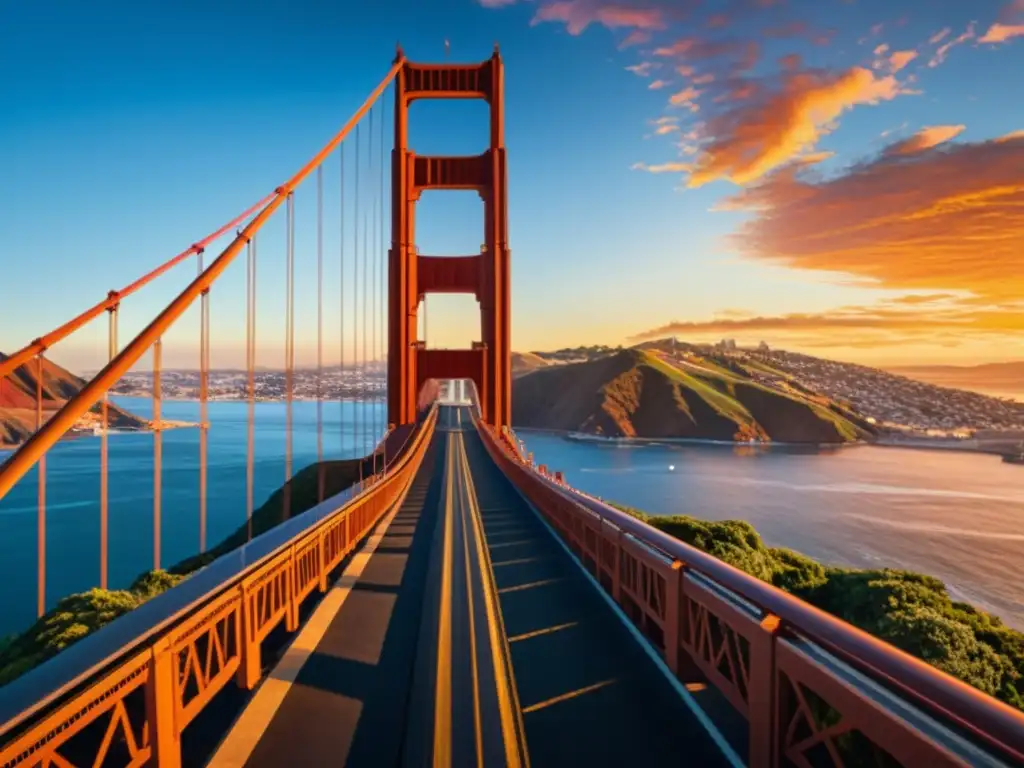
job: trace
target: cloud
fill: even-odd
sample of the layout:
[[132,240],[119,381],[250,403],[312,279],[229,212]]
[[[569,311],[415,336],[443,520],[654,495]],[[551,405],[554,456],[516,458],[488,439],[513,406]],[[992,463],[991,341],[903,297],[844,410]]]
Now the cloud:
[[478,0],[479,4],[484,7],[492,9],[499,8],[514,4],[518,0]]
[[880,56],[888,52],[889,48],[889,44],[880,44],[875,48],[873,52],[876,56]]
[[641,170],[656,174],[665,173],[685,173],[690,171],[691,167],[688,163],[670,162],[661,164],[651,165],[644,163],[636,163],[630,167],[634,170]]
[[653,69],[659,66],[657,63],[647,61],[625,67],[625,69],[641,77],[648,77]]
[[645,30],[633,30],[618,46],[620,50],[623,50],[630,47],[644,44],[650,41],[652,37],[651,33]]
[[659,79],[651,82],[647,87],[652,90],[657,90],[661,89],[670,85],[671,84],[667,81]]
[[700,95],[703,92],[691,86],[687,86],[686,88],[674,94],[670,98],[670,103],[675,106],[691,105]]
[[712,40],[693,37],[684,37],[669,45],[659,47],[654,50],[654,56],[680,59],[692,62],[723,58],[732,62],[733,72],[747,71],[757,64],[760,53],[760,44],[754,40]]
[[878,287],[914,291],[958,291],[973,294],[977,302],[990,304],[1019,302],[1024,290],[1024,186],[1024,137],[925,149],[909,154],[885,150],[877,159],[855,166],[842,176],[810,182],[791,171],[777,173],[731,198],[731,207],[751,210],[755,214],[730,240],[748,258],[805,270],[846,275]]
[[932,148],[953,139],[965,130],[965,125],[948,125],[944,126],[930,126],[922,129],[909,138],[897,142],[886,148],[885,153],[891,156],[904,155],[909,155]]
[[937,50],[928,64],[929,67],[933,68],[938,66],[944,62],[950,50],[955,47],[975,37],[975,22],[970,22],[965,32],[940,46]]
[[599,0],[558,0],[538,8],[531,23],[534,25],[545,22],[563,22],[570,35],[580,35],[592,24],[599,24],[609,29],[618,29],[661,30],[667,28],[663,11],[657,7],[644,8],[621,4],[599,2]]
[[983,36],[979,39],[978,43],[986,43],[993,44],[1005,42],[1015,37],[1024,36],[1024,24],[1018,25],[1009,25],[998,23],[994,23]]
[[894,51],[888,58],[889,65],[892,72],[898,72],[904,68],[919,55],[915,50]]
[[948,36],[952,31],[951,27],[946,27],[941,30],[933,35],[928,40],[929,44],[936,45]]
[[900,86],[892,76],[878,77],[867,69],[856,67],[837,75],[803,72],[786,77],[780,90],[742,105],[711,120],[709,133],[716,138],[705,148],[688,183],[695,188],[718,179],[727,178],[738,184],[745,184],[758,179],[797,155],[812,148],[829,123],[854,106],[892,99],[900,93]]
[[956,295],[948,293],[933,293],[931,294],[908,294],[903,296],[887,299],[888,303],[903,305],[911,305],[928,304],[947,301],[953,299],[957,299]]
[[968,341],[1012,339],[1024,328],[1024,312],[971,308],[948,304],[943,306],[945,294],[922,297],[911,295],[890,300],[884,304],[845,307],[825,313],[790,313],[773,316],[757,316],[719,312],[710,320],[674,321],[633,334],[628,341],[636,342],[676,335],[692,339],[746,336],[751,340],[766,336],[805,347],[848,347],[871,348],[911,344],[954,346]]

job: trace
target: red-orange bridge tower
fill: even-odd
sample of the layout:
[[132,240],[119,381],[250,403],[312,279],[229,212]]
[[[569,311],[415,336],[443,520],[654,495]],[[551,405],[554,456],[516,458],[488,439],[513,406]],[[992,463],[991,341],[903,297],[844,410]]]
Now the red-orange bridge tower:
[[[470,379],[476,384],[483,420],[495,426],[510,425],[510,303],[506,156],[504,144],[503,65],[497,49],[490,59],[480,64],[420,64],[405,62],[395,78],[395,139],[392,157],[392,243],[389,256],[388,420],[397,425],[415,421],[418,393],[429,379]],[[485,99],[490,105],[490,146],[479,156],[421,157],[408,147],[408,107],[415,99]],[[485,203],[485,232],[482,253],[466,256],[420,255],[415,245],[415,209],[422,192],[427,189],[476,190]],[[428,293],[472,293],[480,304],[481,340],[467,350],[429,349],[417,337],[418,305]]]

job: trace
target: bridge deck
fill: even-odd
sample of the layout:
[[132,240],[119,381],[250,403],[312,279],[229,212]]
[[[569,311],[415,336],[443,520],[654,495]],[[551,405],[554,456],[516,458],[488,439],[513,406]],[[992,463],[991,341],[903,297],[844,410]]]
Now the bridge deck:
[[713,740],[582,571],[489,458],[465,409],[446,408],[422,467],[399,511],[383,522],[320,605],[237,722],[210,764],[215,766],[340,765],[563,765],[726,764]]

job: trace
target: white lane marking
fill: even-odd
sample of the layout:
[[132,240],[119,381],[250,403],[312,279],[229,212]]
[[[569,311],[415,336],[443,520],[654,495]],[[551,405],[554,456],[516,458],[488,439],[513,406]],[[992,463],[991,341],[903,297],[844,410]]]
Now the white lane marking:
[[[264,733],[271,723],[302,668],[318,645],[359,579],[405,499],[408,487],[392,510],[380,523],[360,550],[355,553],[346,569],[325,596],[268,676],[257,689],[208,764],[209,768],[240,768],[246,764]],[[340,764],[344,763],[345,756],[339,756]]]

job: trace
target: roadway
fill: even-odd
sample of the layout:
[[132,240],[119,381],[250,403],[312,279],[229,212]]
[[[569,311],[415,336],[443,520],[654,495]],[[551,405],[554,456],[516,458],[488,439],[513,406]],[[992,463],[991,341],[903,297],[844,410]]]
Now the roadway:
[[210,762],[212,766],[347,765],[521,766],[662,764],[725,765],[721,752],[659,668],[573,558],[491,460],[473,426],[469,407],[443,407],[434,439],[405,499],[369,536],[245,708]]

